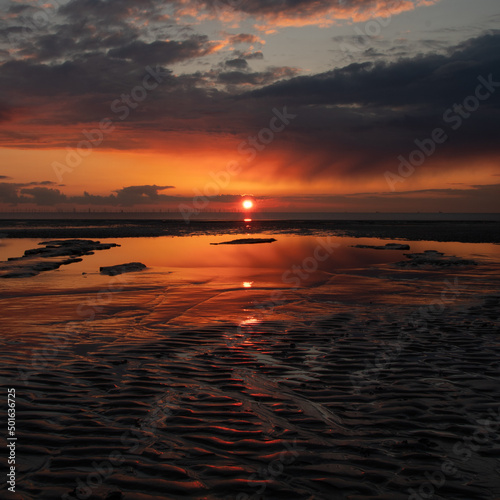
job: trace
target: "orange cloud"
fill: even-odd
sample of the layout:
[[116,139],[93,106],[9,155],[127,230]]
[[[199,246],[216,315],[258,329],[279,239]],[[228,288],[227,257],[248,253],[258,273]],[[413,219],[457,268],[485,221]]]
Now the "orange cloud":
[[355,2],[352,6],[347,5],[343,7],[325,5],[321,8],[314,4],[309,4],[301,8],[286,10],[281,12],[269,13],[265,15],[266,21],[264,24],[257,24],[256,28],[262,31],[272,30],[276,27],[300,27],[313,25],[318,26],[323,28],[331,26],[341,20],[350,20],[354,22],[364,22],[377,17],[386,18],[408,11],[410,11],[420,6],[429,6],[438,2],[440,0],[420,0],[416,2],[408,0],[402,2],[386,1],[380,0],[375,3],[369,1],[366,7],[365,3]]
[[322,27],[328,27],[340,20],[349,20],[355,22],[364,22],[379,16],[385,18],[423,6],[431,6],[440,0],[347,0],[341,4],[330,0],[306,1],[287,1],[281,2],[277,5],[272,3],[265,3],[259,0],[234,1],[208,0],[202,0],[198,2],[199,8],[204,9],[202,13],[196,13],[190,0],[178,0],[179,7],[178,14],[182,16],[188,14],[199,20],[210,18],[237,25],[239,21],[250,16],[259,21],[255,27],[261,31],[272,33],[278,27],[299,27],[312,25]]

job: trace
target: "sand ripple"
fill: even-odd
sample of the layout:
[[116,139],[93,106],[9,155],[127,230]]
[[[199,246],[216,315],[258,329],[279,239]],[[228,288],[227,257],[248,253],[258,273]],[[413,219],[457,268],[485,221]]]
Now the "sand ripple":
[[[229,322],[195,328],[175,326],[170,306],[143,291],[153,308],[136,308],[137,314],[123,315],[117,304],[107,310],[87,328],[66,339],[65,345],[48,351],[43,363],[33,366],[33,341],[42,346],[38,332],[29,332],[17,339],[4,337],[0,373],[4,384],[12,384],[12,373],[18,373],[19,489],[22,499],[90,498],[115,499],[185,498],[200,499],[408,499],[410,489],[433,488],[432,498],[498,500],[500,493],[499,381],[500,353],[497,294],[432,317],[425,331],[417,331],[409,319],[416,309],[399,308],[387,319],[383,307],[322,314],[306,321],[271,320],[239,325]],[[457,469],[438,487],[427,478],[438,477],[449,460]],[[488,417],[498,429],[478,435]],[[51,333],[63,332],[67,321],[50,326]]]

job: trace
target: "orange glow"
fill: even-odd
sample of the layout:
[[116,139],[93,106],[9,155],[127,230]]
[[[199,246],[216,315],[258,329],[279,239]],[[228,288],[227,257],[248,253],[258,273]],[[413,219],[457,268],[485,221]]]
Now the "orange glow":
[[240,326],[244,326],[255,325],[259,324],[261,322],[259,320],[253,317],[245,319],[241,323],[240,321]]
[[340,20],[351,20],[354,22],[361,22],[366,21],[375,17],[387,18],[414,9],[419,6],[424,5],[432,5],[438,2],[438,0],[419,0],[416,5],[410,2],[401,2],[397,5],[392,5],[387,0],[377,2],[377,7],[368,11],[357,7],[326,7],[320,12],[317,11],[317,5],[313,3],[310,7],[305,9],[291,10],[278,13],[273,13],[263,17],[262,24],[256,24],[255,28],[266,33],[270,32],[274,32],[275,28],[289,27],[318,26],[322,28],[328,27],[336,23]]
[[[481,184],[494,184],[498,170],[494,158],[486,156],[472,160],[468,157],[458,160],[442,157],[431,158],[411,176],[396,184],[394,194],[382,173],[388,170],[397,174],[397,162],[381,163],[377,169],[355,177],[348,175],[350,156],[314,176],[304,177],[304,160],[292,158],[291,153],[277,148],[265,156],[263,152],[259,163],[249,165],[244,157],[240,158],[231,140],[210,141],[202,134],[196,134],[196,148],[188,149],[181,134],[175,134],[177,147],[172,146],[170,151],[147,149],[140,151],[134,149],[126,150],[96,149],[79,164],[68,169],[59,180],[53,168],[53,161],[65,165],[68,152],[61,148],[30,149],[0,148],[4,162],[1,173],[10,183],[53,182],[52,189],[56,189],[68,196],[83,196],[84,191],[106,197],[127,186],[159,185],[175,187],[161,193],[172,196],[172,202],[138,205],[133,210],[166,209],[176,210],[181,203],[192,206],[193,197],[214,193],[225,195],[248,193],[259,197],[258,211],[407,211],[460,210],[464,205],[455,200],[462,195],[460,191],[446,191],[452,188],[473,190],[468,187],[477,184],[478,175],[484,179]],[[255,200],[251,209],[241,204],[252,200],[249,195],[239,199],[236,206],[213,200],[207,208],[211,210],[240,209],[247,218],[256,209]],[[486,198],[470,204],[465,211],[480,212],[489,210]],[[226,167],[235,163],[245,168],[237,172]],[[422,207],[430,195],[435,201],[431,206]],[[118,210],[131,208],[116,205],[103,207]],[[78,209],[97,208],[95,204],[77,206]],[[1,207],[9,211],[13,207],[4,202]],[[60,205],[65,210],[71,209],[74,204]],[[444,190],[427,194],[428,189]],[[77,142],[68,140],[74,150]],[[25,204],[19,208],[34,208]],[[188,168],[191,175],[184,175]],[[225,187],[226,177],[230,182]],[[316,159],[308,158],[313,164]]]
[[247,199],[248,200],[244,200],[242,204],[243,208],[248,210],[252,208],[254,205],[252,201]]

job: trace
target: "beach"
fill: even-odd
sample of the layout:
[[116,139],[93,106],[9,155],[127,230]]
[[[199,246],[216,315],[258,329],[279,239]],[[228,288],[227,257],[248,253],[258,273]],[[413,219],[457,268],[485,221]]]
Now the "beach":
[[500,0],[167,0],[63,0],[46,2],[3,0],[0,15],[0,417],[1,500],[500,500]]
[[[479,222],[283,221],[212,222],[112,221],[87,223],[52,221],[2,221],[0,296],[2,311],[2,387],[15,389],[15,492],[2,491],[2,497],[24,499],[191,499],[404,500],[429,499],[498,500],[500,496],[500,327],[500,262],[498,221]],[[18,261],[25,251],[47,247],[60,252],[62,240],[92,240],[94,246],[72,243],[72,256],[32,254]],[[99,271],[102,267],[142,262],[146,269],[111,275]],[[2,278],[20,267],[38,272],[31,276]],[[39,264],[67,259],[76,260],[52,269]]]

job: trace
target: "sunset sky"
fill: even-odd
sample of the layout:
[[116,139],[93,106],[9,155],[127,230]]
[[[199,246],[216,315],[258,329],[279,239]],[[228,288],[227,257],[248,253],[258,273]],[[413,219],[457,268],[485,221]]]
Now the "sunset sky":
[[245,196],[254,200],[256,209],[270,211],[498,212],[500,195],[500,9],[499,0],[118,0],[0,0],[0,209],[5,210],[24,208],[83,210],[213,209],[238,210]]

